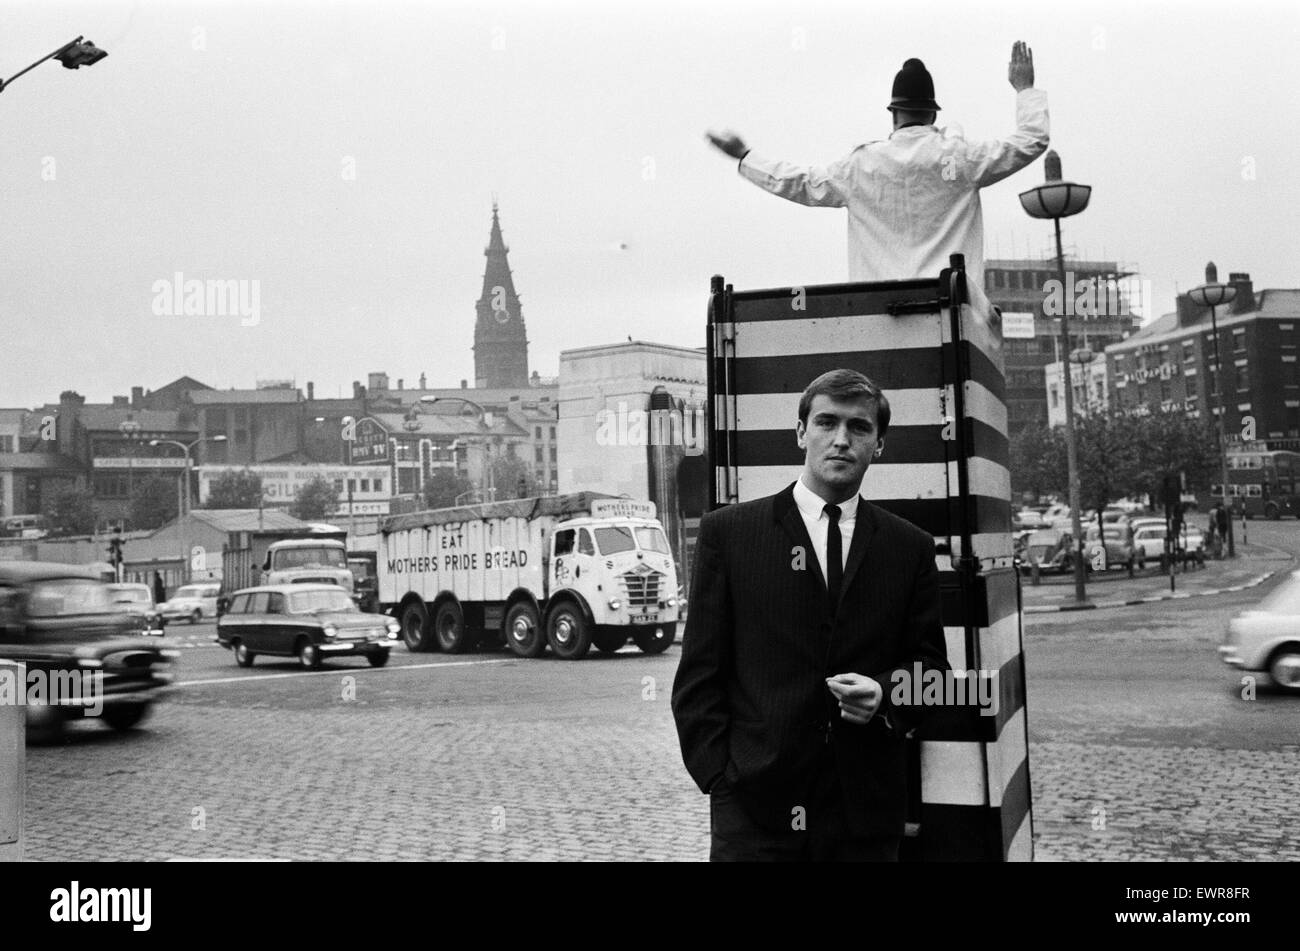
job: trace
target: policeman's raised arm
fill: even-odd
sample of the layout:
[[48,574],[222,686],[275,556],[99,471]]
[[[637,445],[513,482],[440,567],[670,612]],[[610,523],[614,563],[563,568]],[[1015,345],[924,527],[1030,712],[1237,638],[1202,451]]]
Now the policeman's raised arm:
[[1034,87],[1035,75],[1032,51],[1022,40],[1013,44],[1007,79],[1016,91],[1016,131],[1005,139],[967,143],[965,150],[965,171],[968,179],[979,187],[985,187],[1003,179],[1024,167],[1045,151],[1049,144],[1049,121],[1046,93]]

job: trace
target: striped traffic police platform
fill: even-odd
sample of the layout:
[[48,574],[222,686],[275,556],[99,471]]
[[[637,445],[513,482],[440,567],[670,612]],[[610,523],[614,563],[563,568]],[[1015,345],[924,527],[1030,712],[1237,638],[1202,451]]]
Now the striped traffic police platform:
[[1011,562],[1009,457],[1001,337],[994,312],[980,289],[966,284],[962,256],[954,255],[951,267],[933,279],[737,291],[714,276],[709,308],[710,508],[779,492],[798,477],[804,459],[793,434],[800,394],[809,382],[830,368],[850,368],[866,374],[888,394],[892,412],[885,454],[872,465],[861,494],[935,536],[948,657],[954,671],[983,671],[998,700],[982,712],[974,705],[946,706],[912,743],[909,821],[904,860],[1032,860],[1032,830],[1019,583]]

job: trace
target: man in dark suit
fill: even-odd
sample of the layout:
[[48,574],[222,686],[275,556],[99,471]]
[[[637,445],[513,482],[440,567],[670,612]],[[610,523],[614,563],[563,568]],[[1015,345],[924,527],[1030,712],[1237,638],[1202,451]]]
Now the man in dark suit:
[[902,703],[912,690],[896,690],[896,671],[907,679],[927,670],[948,670],[932,537],[858,496],[870,462],[882,453],[890,416],[888,399],[868,378],[852,370],[834,370],[812,381],[800,400],[796,438],[806,458],[800,480],[773,496],[721,508],[703,517],[697,541],[691,600],[672,703],[685,765],[698,786],[711,797],[712,860],[895,860],[903,832],[906,795],[903,736],[922,722],[927,709]]

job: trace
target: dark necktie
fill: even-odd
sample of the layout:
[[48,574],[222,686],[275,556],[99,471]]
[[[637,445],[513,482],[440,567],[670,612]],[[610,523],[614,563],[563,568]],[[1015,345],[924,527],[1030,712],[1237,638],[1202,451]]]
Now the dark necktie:
[[841,510],[839,506],[828,504],[823,507],[828,519],[826,555],[828,600],[832,617],[837,611],[843,570],[842,549],[842,538],[839,525]]

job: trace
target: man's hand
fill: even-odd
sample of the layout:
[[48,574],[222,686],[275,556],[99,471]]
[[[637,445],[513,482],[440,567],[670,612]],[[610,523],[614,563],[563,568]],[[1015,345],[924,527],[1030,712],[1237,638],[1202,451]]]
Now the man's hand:
[[827,686],[839,702],[842,718],[851,723],[864,726],[872,719],[883,698],[883,689],[877,681],[870,677],[855,673],[842,673],[826,679]]
[[705,136],[711,144],[732,158],[740,160],[749,150],[743,140],[736,134],[728,130],[723,130],[721,134],[710,131]]
[[1017,92],[1034,87],[1034,70],[1032,52],[1023,41],[1016,41],[1013,45],[1010,63],[1008,69],[1008,78],[1010,83]]

